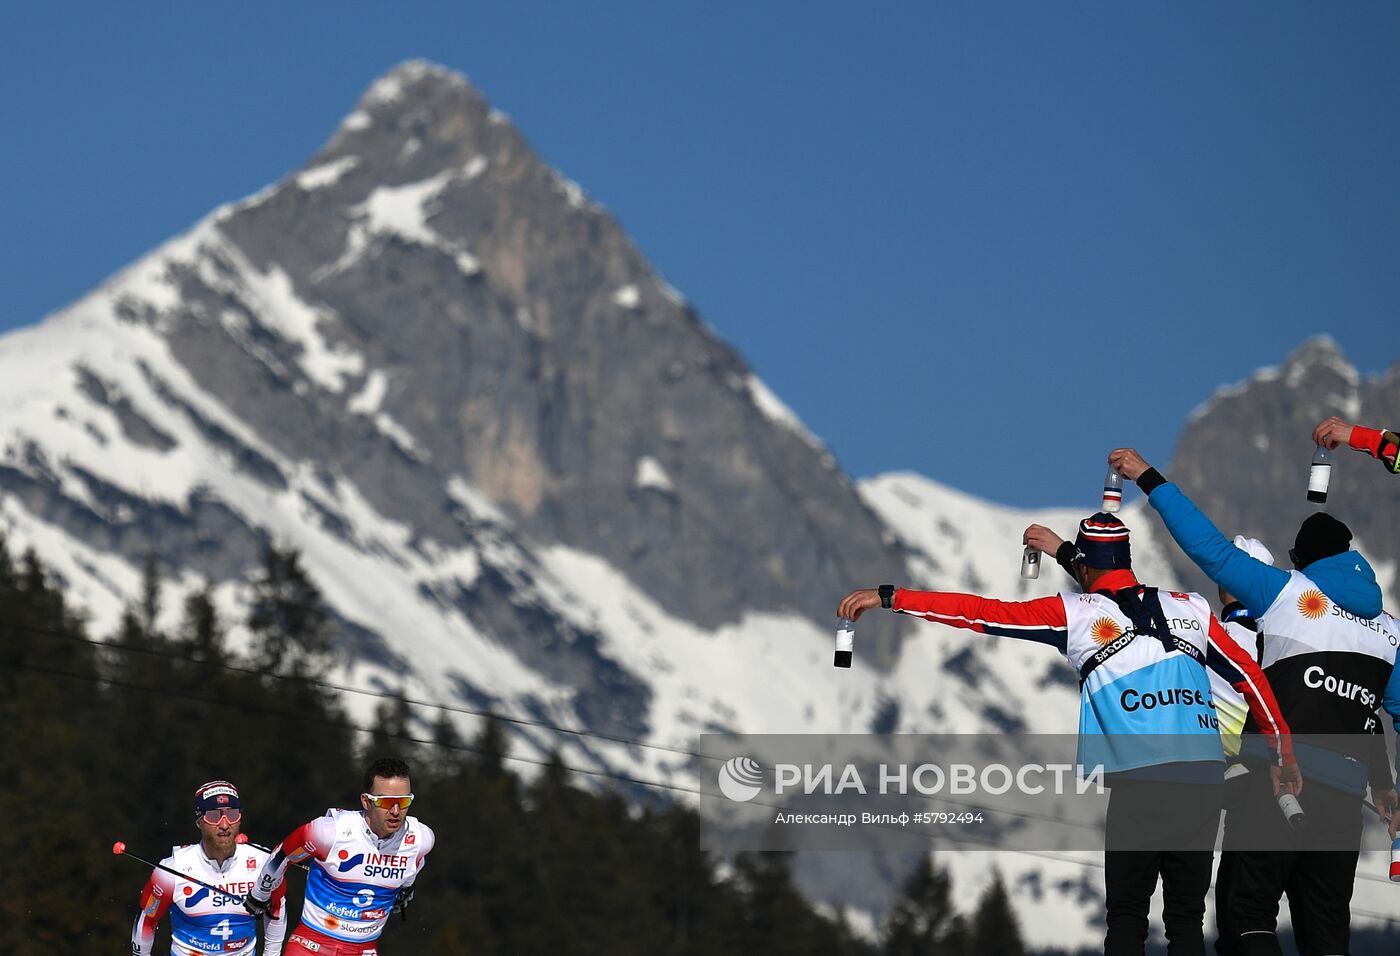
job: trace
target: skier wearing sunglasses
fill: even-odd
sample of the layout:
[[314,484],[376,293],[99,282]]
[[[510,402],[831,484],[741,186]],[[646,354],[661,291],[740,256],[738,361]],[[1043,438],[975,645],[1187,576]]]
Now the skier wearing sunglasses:
[[365,770],[359,810],[329,809],[326,814],[296,829],[275,848],[243,902],[248,912],[260,916],[283,888],[286,870],[292,863],[310,863],[300,923],[287,940],[286,956],[377,956],[377,942],[391,914],[404,912],[413,898],[415,880],[435,842],[434,831],[406,812],[413,801],[409,764],[397,758],[380,758]]
[[[161,863],[166,869],[154,869],[140,896],[142,908],[132,931],[132,956],[149,956],[153,952],[157,925],[168,912],[171,922],[171,953],[175,956],[188,956],[211,952],[254,952],[258,919],[238,906],[237,899],[252,889],[259,870],[269,858],[268,852],[238,842],[241,826],[240,798],[237,789],[229,781],[217,780],[203,784],[195,791],[195,820],[201,837],[198,843],[177,847]],[[277,888],[259,914],[263,926],[264,956],[281,956],[287,927],[282,887]],[[169,870],[180,871],[199,883],[183,881]],[[223,895],[210,892],[211,885],[225,891]]]

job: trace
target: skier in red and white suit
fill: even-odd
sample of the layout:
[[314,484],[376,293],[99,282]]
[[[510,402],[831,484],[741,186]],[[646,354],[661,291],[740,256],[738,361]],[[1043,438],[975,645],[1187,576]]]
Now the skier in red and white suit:
[[300,923],[287,940],[285,956],[378,956],[377,942],[391,914],[404,911],[413,898],[415,881],[436,841],[432,830],[405,811],[413,800],[407,762],[387,757],[373,762],[365,774],[360,811],[329,809],[326,814],[296,829],[276,848],[243,902],[248,911],[259,915],[283,885],[286,869],[293,863],[311,861]]
[[[237,842],[242,825],[238,790],[230,782],[219,780],[203,784],[195,793],[196,822],[202,839],[198,843],[174,848],[161,864],[188,876],[188,881],[164,869],[154,869],[141,894],[141,910],[132,929],[132,956],[152,956],[158,923],[168,914],[171,922],[171,953],[175,956],[194,956],[205,953],[255,953],[257,921],[239,905],[238,899],[253,887],[255,878],[269,856],[267,852]],[[262,920],[264,943],[263,956],[281,956],[286,929],[283,889],[278,887]],[[208,886],[220,887],[225,893],[212,893]]]

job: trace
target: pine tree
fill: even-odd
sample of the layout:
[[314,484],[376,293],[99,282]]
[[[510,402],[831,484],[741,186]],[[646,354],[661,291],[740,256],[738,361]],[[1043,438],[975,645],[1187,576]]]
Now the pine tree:
[[964,921],[957,913],[952,902],[952,881],[946,870],[935,866],[931,854],[925,854],[905,882],[900,895],[892,905],[885,919],[883,952],[889,956],[912,956],[916,954],[943,953],[958,956],[967,951],[967,929]]
[[409,762],[411,767],[418,768],[419,762],[416,758],[417,747],[408,738],[410,734],[410,710],[401,687],[395,694],[382,700],[377,706],[370,739],[365,757],[367,763],[382,756],[392,755]]
[[97,651],[87,643],[81,620],[67,609],[61,593],[31,550],[15,568],[6,552],[0,560],[0,651],[5,662],[0,708],[0,763],[7,779],[0,791],[0,815],[14,824],[0,829],[0,859],[34,861],[35,866],[0,867],[0,926],[4,926],[5,953],[22,956],[101,949],[120,932],[120,912],[112,890],[122,877],[131,878],[130,867],[103,850],[112,844],[110,815],[93,812],[93,807],[110,807],[118,785],[110,772],[113,741],[104,736],[110,701],[101,683]]
[[[280,812],[295,814],[302,823],[314,811],[328,806],[358,806],[360,761],[352,744],[353,736],[335,693],[317,683],[329,669],[333,634],[328,613],[320,593],[303,568],[298,552],[267,546],[254,585],[246,625],[252,636],[252,665],[266,675],[257,687],[243,692],[244,703],[264,732],[245,736],[246,758],[262,760],[269,766],[283,765],[282,771],[265,782],[267,798]],[[287,768],[288,755],[295,764]]]
[[264,551],[259,575],[255,580],[247,625],[253,636],[254,658],[257,666],[270,673],[304,677],[323,677],[328,665],[332,638],[328,614],[318,590],[304,571],[299,554],[293,549],[282,550],[270,543]]
[[227,654],[223,645],[223,634],[211,590],[207,585],[186,598],[180,636],[190,656],[190,660],[206,666],[206,672],[211,672],[227,663]]
[[1026,951],[1019,929],[1018,921],[999,871],[994,871],[993,882],[983,893],[972,921],[971,934],[972,952],[1005,954],[1005,956],[1024,956]]

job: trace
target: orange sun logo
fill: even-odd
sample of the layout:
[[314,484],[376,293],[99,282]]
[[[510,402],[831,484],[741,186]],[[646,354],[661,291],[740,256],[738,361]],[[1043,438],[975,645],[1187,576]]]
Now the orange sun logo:
[[1098,618],[1091,626],[1090,633],[1093,640],[1100,646],[1105,646],[1115,640],[1123,633],[1122,628],[1114,621],[1106,616]]
[[1309,589],[1300,596],[1297,603],[1298,610],[1305,617],[1311,620],[1316,620],[1327,614],[1329,607],[1329,603],[1326,597],[1317,589]]

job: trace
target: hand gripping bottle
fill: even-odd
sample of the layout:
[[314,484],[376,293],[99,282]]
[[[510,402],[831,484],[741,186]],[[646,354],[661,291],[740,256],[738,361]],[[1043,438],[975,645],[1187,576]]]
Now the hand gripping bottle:
[[1331,452],[1324,446],[1318,444],[1312,458],[1309,477],[1307,500],[1314,503],[1325,503],[1327,499],[1332,463]]
[[1110,467],[1104,480],[1102,504],[1102,511],[1106,513],[1115,513],[1120,510],[1123,493],[1123,477],[1117,471]]
[[1028,579],[1038,579],[1040,568],[1040,552],[1032,546],[1026,546],[1024,550],[1023,559],[1021,566],[1021,577]]
[[855,622],[842,617],[837,631],[834,660],[834,666],[844,668],[850,668],[852,664],[853,648],[853,642],[855,631]]

